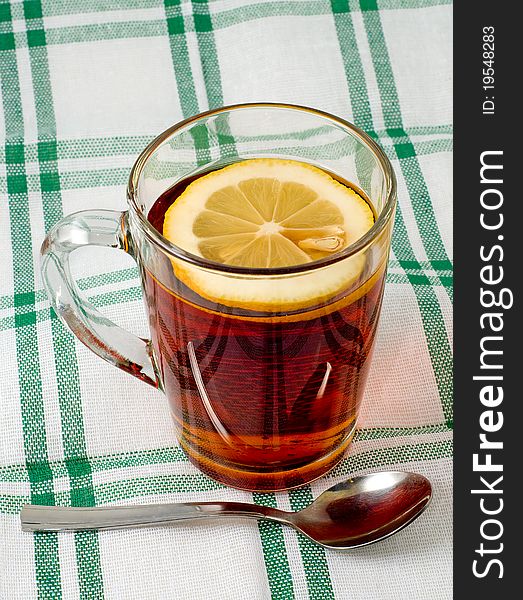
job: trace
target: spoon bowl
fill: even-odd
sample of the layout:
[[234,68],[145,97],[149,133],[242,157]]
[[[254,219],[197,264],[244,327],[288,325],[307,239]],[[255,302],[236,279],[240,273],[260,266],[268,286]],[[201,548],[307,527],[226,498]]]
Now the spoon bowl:
[[237,502],[171,503],[133,506],[73,507],[26,505],[21,510],[21,522],[23,531],[59,531],[96,530],[165,525],[180,521],[228,516],[248,517],[276,521],[294,528],[324,547],[342,550],[368,545],[393,535],[413,521],[425,510],[432,496],[431,484],[424,476],[414,473],[394,471],[388,471],[351,478],[335,485],[324,492],[306,508],[298,512],[287,512],[269,507]]
[[346,480],[330,488],[321,494],[311,505],[299,512],[291,514],[294,527],[319,544],[330,548],[347,549],[366,545],[376,542],[392,535],[416,519],[428,505],[432,496],[431,483],[420,474],[391,471],[373,474]]

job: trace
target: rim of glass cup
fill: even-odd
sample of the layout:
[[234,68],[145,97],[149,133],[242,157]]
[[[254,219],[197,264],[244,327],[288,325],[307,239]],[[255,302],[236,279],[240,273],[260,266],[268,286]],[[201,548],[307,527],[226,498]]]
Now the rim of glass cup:
[[[348,121],[321,110],[299,105],[267,102],[245,103],[226,106],[200,113],[177,123],[157,136],[142,152],[131,169],[127,190],[128,204],[139,220],[143,232],[149,240],[171,256],[202,268],[229,274],[270,276],[302,273],[337,263],[359,252],[371,244],[384,229],[393,215],[396,199],[396,178],[389,159],[379,145],[366,133]],[[310,262],[287,267],[269,268],[254,268],[229,265],[209,260],[186,251],[168,240],[153,226],[139,206],[137,199],[137,190],[140,175],[149,158],[162,143],[173,135],[198,121],[222,113],[256,108],[281,109],[293,110],[308,113],[322,118],[346,129],[373,152],[377,157],[384,174],[387,188],[387,196],[386,201],[374,225],[360,238],[339,253]]]

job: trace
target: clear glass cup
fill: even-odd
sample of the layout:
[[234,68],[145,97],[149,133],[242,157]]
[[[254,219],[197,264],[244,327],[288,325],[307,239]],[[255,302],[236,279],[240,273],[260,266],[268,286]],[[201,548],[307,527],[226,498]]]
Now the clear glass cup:
[[[101,357],[166,393],[177,429],[179,442],[191,461],[204,472],[226,485],[251,490],[277,490],[299,486],[321,476],[340,460],[354,433],[380,312],[396,199],[396,184],[391,164],[379,146],[361,130],[340,118],[305,107],[263,103],[225,107],[189,118],[158,136],[140,155],[130,173],[127,211],[85,210],[62,219],[49,233],[42,246],[42,270],[45,287],[56,313],[82,342]],[[284,268],[254,269],[221,264],[188,253],[165,238],[147,218],[163,192],[189,178],[236,161],[261,157],[273,157],[305,161],[348,183],[370,201],[376,217],[374,226],[361,238],[341,251],[313,262]],[[152,339],[142,339],[122,329],[98,312],[80,293],[69,271],[69,253],[86,245],[108,246],[128,252],[139,265]],[[216,288],[233,290],[240,285],[258,298],[270,295],[270,305],[237,303],[214,299],[208,290]],[[328,294],[309,302],[311,290],[337,281]],[[288,299],[290,293],[298,298],[292,307],[278,297]]]

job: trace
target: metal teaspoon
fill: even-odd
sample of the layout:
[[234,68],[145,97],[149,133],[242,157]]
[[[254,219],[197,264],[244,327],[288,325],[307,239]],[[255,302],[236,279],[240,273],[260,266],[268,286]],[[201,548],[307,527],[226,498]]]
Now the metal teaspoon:
[[425,510],[432,496],[431,483],[421,475],[407,472],[389,471],[355,477],[335,485],[324,492],[304,510],[292,513],[268,507],[236,502],[169,503],[148,505],[93,507],[72,507],[25,505],[21,512],[22,530],[27,531],[69,531],[97,529],[110,529],[165,525],[178,521],[227,516],[249,517],[274,521],[291,526],[322,546],[335,549],[349,549],[374,543],[394,534],[413,521]]

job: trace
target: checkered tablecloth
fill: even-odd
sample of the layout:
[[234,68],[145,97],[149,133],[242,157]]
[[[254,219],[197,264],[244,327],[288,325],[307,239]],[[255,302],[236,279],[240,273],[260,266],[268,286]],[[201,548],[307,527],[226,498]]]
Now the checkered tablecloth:
[[[445,0],[88,0],[0,0],[0,65],[2,110],[0,118],[0,599],[247,600],[278,598],[356,600],[441,600],[451,598],[452,319],[451,158],[451,4]],[[357,435],[345,460],[325,478],[290,493],[254,494],[224,488],[196,471],[177,446],[165,396],[99,359],[71,336],[49,309],[39,273],[39,248],[46,231],[64,215],[86,208],[125,208],[125,186],[130,167],[140,150],[161,131],[177,121],[208,108],[247,101],[278,101],[314,106],[353,121],[383,145],[398,175],[399,201],[382,317]],[[224,499],[257,502],[295,511],[345,476],[386,468],[414,470],[430,477],[435,498],[425,514],[407,529],[382,543],[347,553],[327,551],[294,532],[274,524],[232,521],[102,533],[32,534],[20,531],[18,513],[23,503],[93,505]],[[95,248],[74,253],[74,272],[85,295],[111,319],[138,334],[148,335],[137,270],[130,258],[120,252]]]

